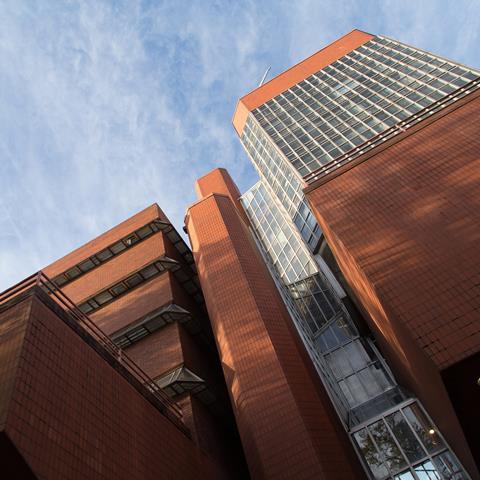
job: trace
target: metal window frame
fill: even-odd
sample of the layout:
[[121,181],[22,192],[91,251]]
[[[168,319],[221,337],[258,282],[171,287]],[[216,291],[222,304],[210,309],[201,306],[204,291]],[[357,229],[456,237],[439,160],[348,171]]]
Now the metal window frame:
[[[451,455],[461,469],[463,466],[440,431],[417,398],[410,398],[366,421],[359,424],[353,428],[349,432],[355,447],[364,465],[370,471],[369,467],[360,451],[360,448],[354,438],[355,433],[365,430],[371,439],[378,453],[383,457],[382,451],[378,447],[377,443],[367,427],[381,420],[385,425],[405,459],[407,463],[407,467],[398,471],[391,471],[386,464],[386,469],[391,473],[383,479],[392,479],[401,473],[410,472],[416,480],[421,480],[413,469],[429,460],[437,469],[434,459],[439,456],[447,452]],[[394,412],[400,412],[403,418],[419,443],[426,455],[415,462],[410,462],[399,442],[385,419]],[[413,404],[417,405],[435,429],[444,446],[434,453],[429,453],[417,433],[404,413],[403,409]],[[460,470],[465,476],[467,480],[471,478],[464,469]],[[440,472],[438,474],[442,480],[446,480]]]

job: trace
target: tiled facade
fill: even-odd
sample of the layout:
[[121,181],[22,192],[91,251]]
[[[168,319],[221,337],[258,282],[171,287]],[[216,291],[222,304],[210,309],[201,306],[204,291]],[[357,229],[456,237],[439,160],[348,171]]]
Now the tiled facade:
[[[479,235],[475,194],[479,187],[477,159],[479,71],[393,40],[355,30],[240,99],[232,123],[261,180],[241,197],[258,245],[281,291],[307,350],[372,479],[409,479],[426,478],[445,479],[479,477],[471,453],[478,454],[468,418],[475,418],[473,403],[465,398],[467,390],[478,398],[477,377],[474,368],[480,350],[477,282],[479,263],[475,249]],[[404,402],[418,402],[417,426],[425,409],[431,432],[441,432],[450,453],[436,457],[420,437],[412,441],[416,426],[411,423]],[[376,386],[380,380],[374,366],[377,362],[391,372],[391,385],[398,385],[397,393],[385,401]],[[379,349],[378,357],[370,357],[371,378],[348,346],[356,331],[367,359],[369,348]],[[405,426],[401,439],[389,423],[398,421]],[[470,381],[466,387],[455,381],[450,369]],[[463,464],[447,466],[455,453]]]
[[0,478],[24,479],[269,479],[477,480],[480,457],[478,430],[480,343],[480,199],[480,92],[480,72],[390,39],[355,30],[240,99],[232,123],[261,180],[242,195],[226,170],[219,167],[198,180],[195,187],[199,200],[188,208],[185,220],[190,249],[156,203],[0,295]]
[[15,382],[8,399],[7,409],[1,411],[6,416],[1,435],[9,438],[22,457],[24,466],[13,465],[9,468],[9,458],[2,457],[2,472],[11,472],[2,478],[75,479],[157,479],[160,471],[163,478],[197,478],[200,471],[208,478],[226,478],[225,474],[209,457],[198,450],[192,440],[180,431],[147,401],[49,308],[37,298],[33,297],[22,302],[1,314],[3,348],[5,335],[10,336],[13,326],[17,331],[15,348],[10,349],[7,364],[13,365],[14,358],[17,365],[9,371]]
[[349,446],[324,392],[309,367],[287,312],[273,282],[231,197],[215,191],[228,192],[216,171],[211,174],[219,179],[219,185],[212,181],[211,192],[200,190],[205,197],[189,208],[185,219],[221,360],[233,404],[239,430],[252,478],[357,478],[362,475],[359,464]]
[[[3,412],[12,423],[6,423],[5,436],[14,451],[20,452],[35,478],[159,478],[186,478],[201,475],[207,478],[244,478],[248,475],[228,395],[190,251],[157,205],[153,205],[44,269],[53,283],[61,283],[63,293],[82,309],[87,298],[99,299],[96,307],[88,311],[90,320],[115,341],[123,341],[123,349],[114,354],[120,365],[129,358],[175,402],[186,432],[172,424],[159,412],[151,409],[146,401],[106,364],[52,312],[33,296],[34,307],[25,319],[17,310],[23,303],[10,308],[10,301],[0,296],[0,308],[4,316],[15,315],[15,326],[31,329],[52,337],[50,353],[46,338],[38,347],[30,336],[17,345],[21,361],[24,354],[46,357],[43,363],[38,360],[28,366],[27,378],[45,393],[17,401],[17,396],[24,392],[21,363],[12,378],[3,372],[1,393],[9,400]],[[25,410],[38,419],[32,429],[20,428]],[[70,444],[67,431],[70,419],[72,432],[80,435],[80,450]],[[160,258],[167,259],[172,268],[153,270],[149,268]],[[51,374],[43,378],[45,369],[64,374],[49,381]],[[32,458],[29,449],[33,437],[38,444]],[[76,425],[75,415],[89,424],[84,427]],[[51,417],[57,408],[61,413],[58,422]],[[48,450],[44,456],[38,454],[42,445]],[[9,351],[8,341],[3,340],[1,346]],[[13,394],[7,378],[16,385]],[[72,406],[72,398],[77,398],[79,405]],[[179,372],[173,381],[169,381],[173,372]],[[125,384],[124,391],[115,384]],[[55,440],[49,444],[49,434]]]

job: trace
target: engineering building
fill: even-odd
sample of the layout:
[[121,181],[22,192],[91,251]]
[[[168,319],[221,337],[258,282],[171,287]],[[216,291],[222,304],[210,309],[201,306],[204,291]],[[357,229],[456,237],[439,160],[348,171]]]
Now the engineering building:
[[190,249],[157,205],[151,206],[0,295],[0,451],[2,479],[204,479],[448,480],[479,479],[480,323],[480,199],[480,159],[479,72],[389,39],[355,30],[240,99],[232,122],[261,180],[242,195],[225,169],[217,169],[196,181],[198,201],[188,208],[185,220]]
[[186,244],[157,205],[153,205],[45,268],[41,272],[0,295],[0,408],[2,479],[96,479],[219,478],[249,478],[191,252]]
[[343,424],[372,478],[462,478],[460,463],[477,479],[475,460],[479,463],[478,415],[480,361],[479,256],[477,247],[480,234],[478,218],[480,167],[478,91],[480,72],[392,40],[355,30],[240,99],[232,122],[261,180],[240,198],[258,243],[283,293],[304,343]]

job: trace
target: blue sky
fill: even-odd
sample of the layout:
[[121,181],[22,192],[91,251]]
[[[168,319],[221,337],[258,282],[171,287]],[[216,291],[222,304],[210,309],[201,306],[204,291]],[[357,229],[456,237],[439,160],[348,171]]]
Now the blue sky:
[[272,67],[270,78],[354,28],[383,34],[475,67],[480,67],[480,2],[455,0],[377,1],[358,0],[218,1],[121,1],[1,0],[0,13],[0,291],[30,274],[152,203],[157,202],[180,230],[186,206],[195,200],[193,185],[196,178],[217,166],[227,167],[243,191],[257,179],[230,124],[236,100],[257,85],[268,65]]

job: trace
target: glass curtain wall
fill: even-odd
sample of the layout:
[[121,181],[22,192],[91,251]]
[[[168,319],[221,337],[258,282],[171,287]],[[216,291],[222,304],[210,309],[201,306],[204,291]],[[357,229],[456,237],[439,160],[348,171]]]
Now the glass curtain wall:
[[285,209],[312,252],[317,248],[321,234],[318,224],[305,199],[302,189],[305,185],[303,178],[325,165],[334,166],[338,158],[402,121],[407,119],[463,87],[480,78],[480,72],[382,36],[376,36],[368,42],[256,108],[249,114],[241,138],[242,143],[259,174]]
[[371,478],[378,479],[465,479],[469,478],[417,400],[409,397],[399,386],[370,338],[361,337],[353,321],[318,266],[283,205],[276,198],[274,193],[264,181],[260,181],[241,197],[241,202],[250,220],[255,238],[300,335],[322,381]]
[[387,38],[376,36],[368,42],[255,109],[252,114],[258,124],[283,154],[285,158],[302,177],[329,163],[392,126],[416,113],[480,77],[480,72]]

